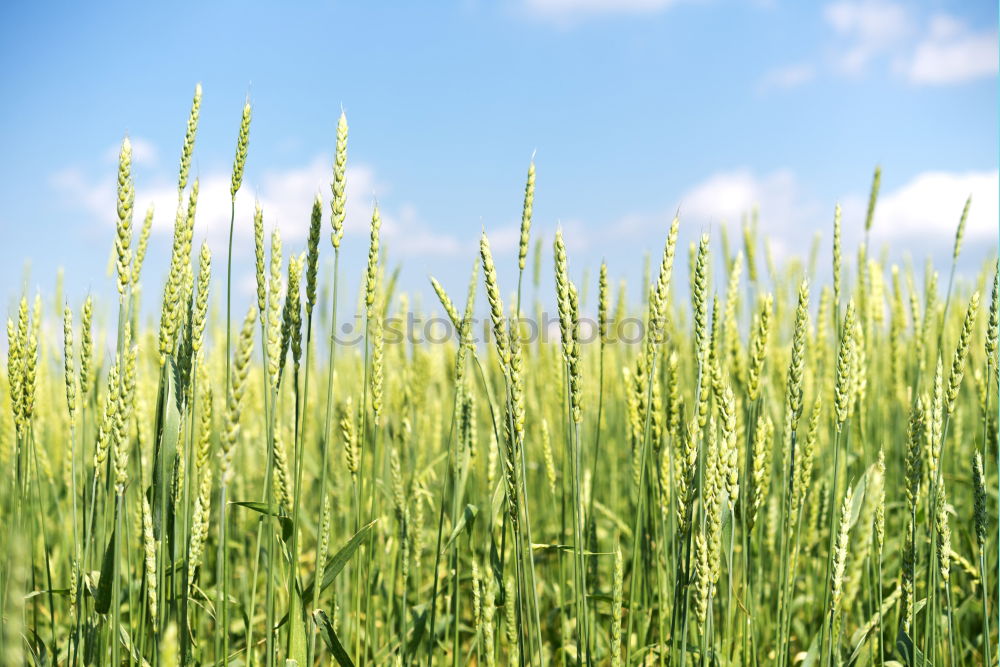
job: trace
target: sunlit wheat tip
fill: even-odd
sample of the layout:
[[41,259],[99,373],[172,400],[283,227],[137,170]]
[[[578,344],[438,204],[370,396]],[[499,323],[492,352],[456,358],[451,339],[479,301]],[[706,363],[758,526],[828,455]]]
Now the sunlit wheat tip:
[[532,217],[535,185],[535,166],[533,160],[529,166],[526,183],[519,242],[518,262],[520,271],[524,271],[529,246],[531,221]]
[[178,192],[181,193],[186,186],[191,160],[193,153],[199,117],[202,94],[202,87],[200,83],[196,85],[191,107],[188,118],[180,163],[178,185]]
[[252,110],[248,100],[243,107],[232,174],[230,193],[233,200],[241,187],[248,151],[248,144]]
[[332,227],[331,240],[334,250],[339,250],[340,243],[343,236],[343,226],[345,218],[345,192],[348,127],[345,115],[342,111],[337,122],[335,156],[333,168],[333,179],[331,185],[332,196],[331,201],[331,223]]
[[122,143],[119,158],[117,189],[117,213],[118,219],[115,246],[117,257],[118,290],[120,297],[124,298],[126,287],[131,283],[131,275],[130,270],[132,258],[131,244],[133,207],[135,195],[131,172],[132,154],[131,143],[127,135]]

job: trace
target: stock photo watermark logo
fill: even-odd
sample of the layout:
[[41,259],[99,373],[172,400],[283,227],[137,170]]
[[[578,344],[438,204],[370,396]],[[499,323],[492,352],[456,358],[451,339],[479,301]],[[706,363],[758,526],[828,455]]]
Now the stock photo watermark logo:
[[[411,312],[383,317],[383,335],[385,344],[440,345],[459,341],[459,331],[447,316],[426,316]],[[507,321],[509,326],[520,328],[522,343],[561,343],[559,316],[543,312],[536,317],[521,317]],[[625,317],[607,322],[606,342],[610,344],[619,343],[629,345],[644,342],[648,328],[647,322],[638,317]],[[343,346],[364,345],[366,335],[365,318],[361,313],[350,320],[339,323],[334,332],[336,343]],[[472,317],[469,323],[468,342],[474,345],[493,342],[496,336],[490,319]],[[599,322],[586,316],[578,319],[578,343],[583,344],[600,342]]]

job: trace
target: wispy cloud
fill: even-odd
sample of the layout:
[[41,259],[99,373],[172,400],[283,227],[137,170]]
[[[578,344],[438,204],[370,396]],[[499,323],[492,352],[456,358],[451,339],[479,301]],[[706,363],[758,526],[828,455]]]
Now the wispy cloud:
[[567,23],[591,17],[613,14],[646,14],[662,11],[683,0],[522,0],[522,7],[528,14],[541,19],[562,23]]
[[816,67],[809,63],[798,63],[777,68],[765,74],[760,81],[759,90],[763,92],[779,89],[787,89],[803,85],[816,78]]
[[964,23],[946,15],[938,15],[931,20],[928,34],[918,43],[908,68],[908,78],[916,84],[944,84],[957,83],[996,75],[1000,56],[997,31],[993,30],[974,32]]
[[824,18],[837,36],[836,54],[833,59],[835,67],[843,73],[855,75],[862,73],[873,61],[897,49],[914,31],[913,18],[903,5],[889,2],[865,2],[845,0],[827,5],[824,10]]
[[794,228],[813,212],[815,208],[802,193],[799,183],[791,170],[783,169],[757,175],[747,168],[714,173],[681,195],[680,206],[682,217],[709,222],[736,222],[755,207],[759,207],[771,227],[770,232]]
[[938,14],[928,18],[919,16],[912,6],[884,0],[841,0],[827,5],[823,11],[823,16],[834,38],[827,60],[829,67],[837,74],[848,76],[863,76],[879,66],[891,75],[905,79],[915,85],[937,85],[961,83],[995,75],[998,70],[998,35],[996,29],[974,30],[966,22],[947,14]]

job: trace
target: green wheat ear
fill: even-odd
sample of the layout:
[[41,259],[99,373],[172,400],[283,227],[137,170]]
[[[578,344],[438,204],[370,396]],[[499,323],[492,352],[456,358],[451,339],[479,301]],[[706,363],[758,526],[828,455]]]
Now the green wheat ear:
[[311,213],[306,264],[306,317],[311,321],[312,313],[316,303],[317,294],[318,260],[320,232],[322,215],[322,201],[318,193],[314,199]]
[[[64,339],[64,350],[63,354],[64,364],[64,378],[67,407],[70,423],[73,423],[77,405],[77,380],[74,370],[74,345],[72,311],[68,304],[64,308],[63,335]],[[10,337],[13,332],[9,325],[8,336]]]
[[345,218],[346,187],[346,170],[348,127],[346,116],[342,111],[338,120],[336,135],[336,146],[333,170],[333,179],[331,185],[332,196],[331,201],[331,223],[332,227],[331,240],[334,249],[339,250],[340,243],[343,236],[343,226]]
[[692,280],[692,310],[694,322],[694,348],[700,354],[707,344],[708,340],[708,305],[707,298],[708,280],[709,246],[710,239],[708,234],[703,234],[700,240],[694,265],[694,276]]
[[832,256],[833,258],[833,283],[834,295],[835,315],[841,304],[842,281],[841,277],[842,267],[841,234],[841,208],[838,203],[835,208],[834,217],[833,244]]
[[[152,512],[148,498],[143,495],[142,504],[142,538],[144,550],[144,562],[146,573],[146,581],[147,599],[150,617],[157,618],[158,595],[157,590],[158,585],[156,552],[157,548],[157,542],[154,536],[152,518]],[[157,627],[154,623],[153,632],[157,632]]]
[[942,482],[938,490],[938,497],[935,504],[936,510],[934,519],[937,535],[937,542],[936,546],[937,560],[942,580],[946,587],[949,583],[951,570],[951,556],[952,550],[950,525],[948,518],[946,485]]
[[744,249],[747,260],[748,276],[751,283],[756,284],[758,278],[756,260],[756,230],[746,223],[742,228],[743,233]]
[[279,230],[276,226],[272,231],[270,251],[270,271],[268,285],[268,295],[266,311],[267,315],[265,344],[267,349],[267,375],[270,387],[277,387],[281,360],[282,326],[282,304],[281,300],[282,288],[282,242]]
[[748,518],[748,530],[752,530],[757,518],[759,510],[768,496],[771,477],[771,463],[772,459],[774,426],[770,417],[766,415],[761,415],[754,431],[754,438],[752,446],[752,469],[749,494],[751,506]]
[[968,306],[957,346],[953,356],[946,397],[946,414],[950,417],[954,412],[960,386],[963,376],[974,327],[979,307],[979,291],[973,293]]
[[605,345],[609,343],[609,319],[610,301],[608,285],[608,271],[606,262],[602,261],[600,268],[598,292],[598,330],[601,343]]
[[507,367],[509,363],[508,337],[506,333],[506,320],[504,313],[497,276],[489,241],[484,231],[481,235],[480,242],[480,255],[482,263],[487,296],[490,307],[490,315],[493,327],[494,342],[503,367]]
[[[850,520],[853,497],[853,490],[848,488],[842,504],[833,561],[833,566],[831,586],[831,608],[830,612],[832,625],[830,642],[832,647],[839,645],[840,639],[839,629],[841,625],[841,606],[844,584],[844,576],[848,554],[847,547],[850,528]],[[832,648],[833,652],[838,653],[837,648]]]
[[202,93],[202,85],[199,83],[196,85],[188,120],[182,151],[180,162],[178,184],[178,191],[180,195],[186,187],[189,171],[194,148],[200,112]]
[[960,253],[968,216],[971,205],[972,196],[970,194],[964,205],[958,226],[957,226],[953,249],[953,260],[957,260]]
[[256,202],[253,221],[254,239],[256,290],[258,313],[262,319],[266,317],[267,297],[267,282],[265,270],[265,249],[263,217],[263,213],[259,202]]
[[138,284],[141,271],[147,250],[150,233],[154,216],[154,205],[150,204],[145,215],[137,244],[134,265],[132,272],[132,282],[133,288]]
[[430,276],[431,285],[441,304],[456,330],[460,331],[462,323],[462,319],[453,303],[438,280]]
[[339,426],[344,448],[345,458],[348,471],[354,479],[358,476],[360,461],[360,453],[355,430],[355,414],[352,397],[348,396],[340,407],[340,413]]
[[370,238],[368,260],[365,276],[365,291],[364,300],[366,308],[366,316],[370,321],[373,317],[378,276],[380,240],[381,217],[377,203],[373,210],[370,226]]
[[875,209],[879,193],[881,181],[881,167],[877,165],[874,171],[870,193],[866,215],[865,224],[865,229],[866,233],[870,231],[873,221]]
[[208,313],[208,301],[211,278],[211,252],[207,242],[203,242],[199,252],[199,267],[194,308],[192,318],[192,344],[195,354],[201,353]]
[[[293,361],[296,373],[299,369],[302,351],[301,342],[301,278],[303,261],[301,256],[291,256],[288,261],[287,278],[287,285],[284,302],[281,313],[279,352],[277,354],[277,383],[281,382],[287,354],[291,348]],[[274,293],[274,301],[277,305],[280,298],[280,280],[274,284],[278,285]]]
[[751,344],[750,364],[748,368],[747,383],[748,398],[753,401],[758,398],[770,332],[770,323],[773,306],[773,297],[770,293],[762,299],[760,311],[756,319],[756,325],[754,329]]
[[242,184],[248,151],[249,135],[252,109],[248,100],[243,108],[232,173],[230,193],[232,198],[234,199]]
[[791,359],[789,365],[786,386],[786,405],[790,416],[789,425],[791,432],[795,432],[802,412],[803,404],[803,384],[804,378],[807,331],[809,326],[809,286],[807,281],[803,281],[799,287],[792,341]]
[[21,388],[23,380],[23,372],[21,366],[21,357],[23,353],[20,339],[12,319],[8,318],[7,325],[8,347],[8,388],[11,398],[12,415],[17,431],[17,437],[21,436],[22,424],[20,405],[21,401]]
[[529,166],[526,183],[519,242],[518,261],[519,268],[522,272],[525,267],[529,247],[530,235],[530,228],[532,219],[535,184],[535,165],[533,159]]
[[[93,343],[92,328],[93,306],[92,296],[88,294],[82,306],[81,323],[80,364],[79,378],[81,393],[85,398],[89,395],[91,386],[91,369],[93,354]],[[9,333],[8,340],[13,340]]]
[[117,211],[118,220],[115,246],[117,257],[118,290],[120,297],[124,299],[126,287],[131,283],[132,277],[130,271],[132,257],[131,250],[132,222],[134,199],[135,195],[131,172],[132,150],[130,139],[126,136],[122,143],[119,155]]
[[855,326],[855,308],[853,299],[848,302],[843,327],[844,335],[843,335],[837,361],[837,370],[834,400],[837,428],[841,429],[847,420],[849,405],[853,396],[853,362],[855,351],[855,338],[853,334]]
[[988,522],[986,504],[986,494],[982,458],[978,450],[973,453],[972,466],[973,474],[974,506],[973,510],[975,533],[978,546],[981,550],[986,543],[987,527]]
[[220,468],[222,481],[224,485],[230,482],[234,477],[233,462],[234,450],[238,440],[240,425],[240,419],[253,344],[253,327],[256,320],[256,311],[252,306],[247,312],[239,336],[227,398],[223,432],[221,436],[221,461]]
[[371,380],[372,408],[374,415],[374,423],[378,425],[384,409],[384,325],[384,319],[381,307],[374,310],[376,314],[372,320],[372,375]]

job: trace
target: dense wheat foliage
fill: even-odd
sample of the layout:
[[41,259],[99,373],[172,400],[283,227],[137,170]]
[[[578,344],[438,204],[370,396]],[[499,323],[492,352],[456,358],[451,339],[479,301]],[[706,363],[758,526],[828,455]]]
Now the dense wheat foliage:
[[[997,264],[972,275],[955,274],[965,217],[959,223],[950,266],[891,266],[883,254],[841,247],[841,225],[872,226],[880,176],[877,171],[866,220],[848,220],[831,210],[831,245],[819,253],[833,282],[811,262],[774,263],[754,217],[745,222],[740,248],[724,235],[677,248],[681,219],[666,225],[639,302],[629,303],[614,283],[615,267],[601,265],[591,286],[581,283],[561,233],[545,246],[531,232],[536,170],[530,166],[524,197],[516,284],[503,284],[484,233],[466,294],[450,294],[433,278],[426,287],[459,335],[439,344],[407,342],[396,326],[416,300],[401,291],[380,250],[380,214],[374,207],[367,244],[344,236],[348,125],[340,116],[328,194],[314,201],[305,248],[287,247],[260,208],[252,221],[233,216],[227,258],[197,247],[199,183],[188,179],[202,100],[198,88],[184,138],[169,272],[165,277],[142,274],[153,212],[138,225],[128,139],[119,159],[113,303],[66,303],[27,292],[8,319],[0,450],[4,470],[0,548],[0,660],[3,664],[172,665],[191,664],[686,665],[996,664],[997,562]],[[364,336],[355,346],[337,343],[332,323],[356,313],[340,277],[340,252],[368,258],[357,308]],[[230,194],[235,202],[252,149],[251,105],[242,108]],[[241,303],[231,289],[232,265],[256,267],[256,299]],[[537,321],[544,310],[558,314],[558,336],[544,342],[519,314]],[[232,235],[254,238],[254,257],[232,256]],[[541,255],[554,269],[554,294],[540,290]]]

